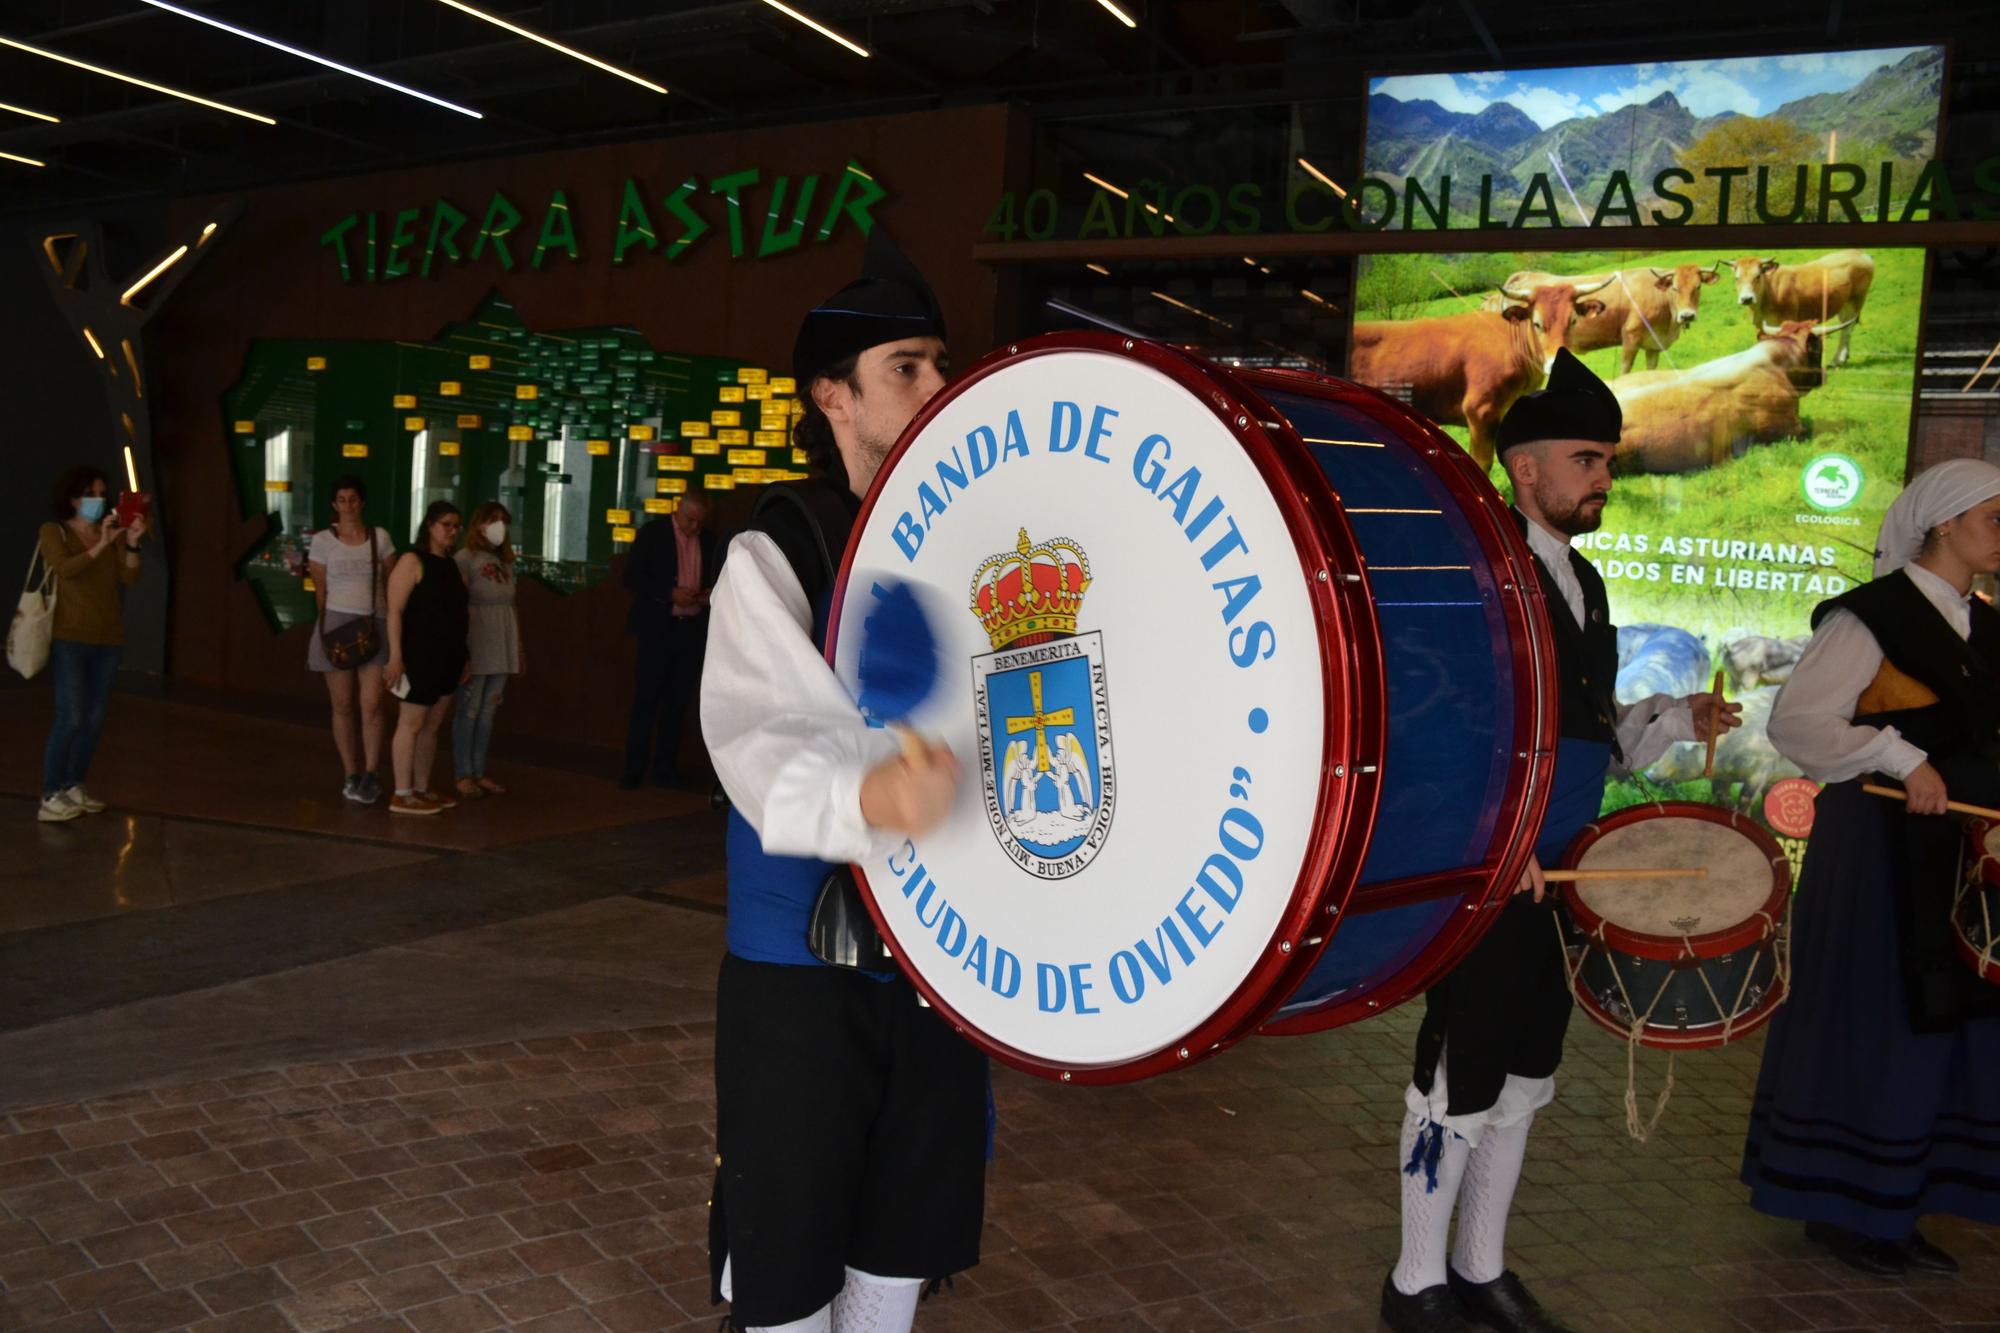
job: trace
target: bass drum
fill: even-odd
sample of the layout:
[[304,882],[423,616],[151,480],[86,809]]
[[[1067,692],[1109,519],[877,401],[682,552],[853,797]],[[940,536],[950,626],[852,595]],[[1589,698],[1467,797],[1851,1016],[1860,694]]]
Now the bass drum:
[[951,745],[966,773],[951,818],[920,840],[879,847],[855,867],[872,915],[913,984],[977,1044],[1013,1066],[1070,1082],[1123,1082],[1191,1064],[1253,1031],[1308,1032],[1375,1014],[1426,988],[1474,944],[1519,877],[1544,812],[1556,717],[1551,640],[1531,557],[1509,511],[1454,442],[1395,401],[1336,379],[1222,367],[1180,350],[1109,335],[1066,334],[1019,343],[987,357],[926,407],[891,452],[855,526],[835,593],[828,657],[851,688],[874,587],[904,580],[932,607],[941,683],[908,724]]

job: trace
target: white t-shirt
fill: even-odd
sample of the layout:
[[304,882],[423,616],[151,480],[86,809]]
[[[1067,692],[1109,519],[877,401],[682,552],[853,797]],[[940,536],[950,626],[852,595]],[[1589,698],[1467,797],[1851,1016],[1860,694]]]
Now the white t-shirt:
[[373,558],[369,544],[350,545],[340,540],[330,528],[315,532],[308,553],[309,561],[326,567],[326,607],[328,611],[366,615],[370,610],[369,576],[372,565],[377,583],[374,595],[374,611],[377,616],[386,616],[387,600],[386,585],[381,576],[381,563],[393,556],[395,549],[387,530],[378,527],[371,531]]

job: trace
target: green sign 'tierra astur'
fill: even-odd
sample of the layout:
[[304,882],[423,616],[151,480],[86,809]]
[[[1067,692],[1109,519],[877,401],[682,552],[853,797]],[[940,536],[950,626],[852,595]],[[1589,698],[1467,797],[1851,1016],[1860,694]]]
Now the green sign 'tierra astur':
[[2000,220],[2000,157],[1989,157],[1972,169],[1973,193],[1960,199],[1942,162],[1865,165],[1839,162],[1783,165],[1716,165],[1697,170],[1673,165],[1637,182],[1624,170],[1612,170],[1599,182],[1534,173],[1515,201],[1507,201],[1494,176],[1386,179],[1368,174],[1347,191],[1315,179],[1274,191],[1257,182],[1172,187],[1155,180],[1138,180],[1130,191],[1096,183],[1079,213],[1050,188],[1005,193],[989,216],[984,234],[1003,241],[1223,234],[1318,233],[1334,230],[1519,230],[1540,227],[1674,227],[1742,221],[1787,224]]
[[822,175],[764,177],[752,167],[707,179],[692,174],[665,195],[652,195],[638,177],[625,178],[616,220],[581,218],[566,189],[553,190],[536,218],[496,188],[477,218],[445,198],[391,212],[353,211],[326,229],[318,241],[335,258],[342,282],[390,282],[413,275],[432,278],[457,265],[492,264],[509,273],[523,263],[536,270],[556,261],[583,262],[586,253],[609,255],[612,264],[621,266],[655,253],[675,261],[712,235],[726,235],[731,258],[766,258],[833,238],[844,221],[866,236],[874,226],[872,210],[887,192],[858,162],[851,161],[823,188]]

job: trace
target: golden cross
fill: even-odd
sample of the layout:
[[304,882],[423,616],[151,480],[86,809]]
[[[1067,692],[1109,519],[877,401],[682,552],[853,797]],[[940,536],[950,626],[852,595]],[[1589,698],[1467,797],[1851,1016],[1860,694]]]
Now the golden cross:
[[1042,672],[1032,670],[1029,675],[1032,715],[1006,718],[1007,734],[1012,736],[1032,729],[1036,735],[1036,765],[1038,773],[1048,773],[1052,765],[1046,738],[1046,727],[1075,724],[1074,708],[1064,708],[1051,712],[1044,712],[1043,701]]

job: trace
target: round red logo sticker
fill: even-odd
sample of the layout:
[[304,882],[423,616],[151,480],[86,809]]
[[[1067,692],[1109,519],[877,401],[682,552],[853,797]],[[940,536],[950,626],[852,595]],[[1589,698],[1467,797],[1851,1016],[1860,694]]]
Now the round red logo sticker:
[[1802,838],[1809,836],[1814,822],[1818,784],[1804,778],[1788,778],[1774,784],[1765,797],[1763,811],[1766,821],[1773,830],[1784,836]]

